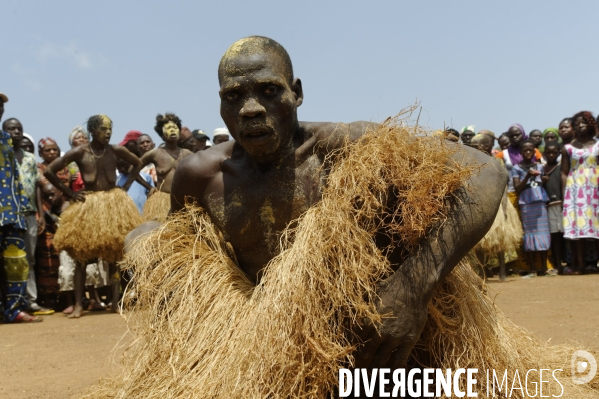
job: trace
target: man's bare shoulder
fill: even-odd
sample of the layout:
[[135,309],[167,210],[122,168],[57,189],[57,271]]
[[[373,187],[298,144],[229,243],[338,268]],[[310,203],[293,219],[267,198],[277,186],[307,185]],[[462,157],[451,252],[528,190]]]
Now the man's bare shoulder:
[[230,158],[231,152],[234,143],[232,140],[231,142],[227,142],[196,153],[192,153],[182,159],[177,169],[177,174],[182,168],[183,172],[190,177],[198,178],[200,179],[212,177],[215,172],[219,171],[223,162]]
[[227,142],[209,149],[198,152],[183,158],[176,169],[171,189],[171,206],[172,212],[182,208],[186,201],[190,197],[201,206],[206,188],[212,180],[220,174],[223,162],[230,158],[234,142]]
[[317,149],[326,152],[339,148],[347,141],[355,141],[369,130],[376,129],[379,125],[375,123],[364,121],[358,121],[349,123],[337,122],[309,122],[299,121],[300,130],[303,132],[305,141],[313,141]]

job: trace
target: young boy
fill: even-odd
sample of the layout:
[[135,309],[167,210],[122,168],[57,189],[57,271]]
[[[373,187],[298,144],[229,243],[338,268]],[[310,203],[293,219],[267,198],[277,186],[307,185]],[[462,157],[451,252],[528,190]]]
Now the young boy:
[[556,141],[547,141],[545,144],[544,157],[546,161],[543,170],[543,174],[547,177],[544,183],[549,199],[547,210],[549,221],[549,228],[551,236],[551,247],[554,265],[560,274],[564,273],[561,264],[561,251],[563,236],[562,196],[561,181],[561,164],[557,161],[561,151],[561,145]]

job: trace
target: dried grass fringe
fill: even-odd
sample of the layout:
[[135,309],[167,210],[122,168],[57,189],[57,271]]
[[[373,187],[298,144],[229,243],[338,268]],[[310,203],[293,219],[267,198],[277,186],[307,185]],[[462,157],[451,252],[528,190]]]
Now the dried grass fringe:
[[[135,339],[123,356],[124,368],[112,379],[106,379],[90,389],[87,398],[324,398],[333,393],[337,383],[338,369],[352,363],[353,346],[349,339],[348,321],[369,320],[376,322],[381,319],[376,309],[375,284],[390,273],[389,264],[371,238],[386,216],[384,206],[390,185],[399,198],[399,224],[384,226],[390,231],[399,232],[405,245],[412,249],[431,226],[444,218],[444,200],[472,174],[449,158],[455,147],[447,146],[441,139],[428,136],[423,128],[405,126],[401,121],[390,120],[375,135],[368,134],[336,155],[339,161],[331,173],[321,202],[307,211],[293,230],[287,229],[281,239],[281,253],[268,264],[261,282],[255,287],[234,262],[234,258],[210,219],[201,209],[190,205],[185,212],[173,215],[158,229],[140,239],[128,256],[138,298],[125,304],[131,308],[128,325]],[[430,306],[427,326],[410,361],[433,367],[465,367],[527,370],[541,366],[563,366],[569,359],[561,349],[547,349],[506,319],[481,289],[482,282],[466,264],[461,263],[436,291]],[[567,398],[588,397],[588,392],[571,384],[566,386]],[[484,378],[479,378],[479,396],[485,397]],[[517,390],[512,397],[523,398]]]
[[79,262],[91,261],[100,258],[107,262],[112,263],[120,260],[122,256],[124,239],[127,234],[143,222],[134,203],[125,191],[121,189],[113,189],[109,191],[87,193],[84,202],[72,203],[61,216],[60,225],[54,237],[53,243],[58,252],[65,250],[73,259]]
[[143,217],[144,221],[157,221],[161,223],[165,223],[171,205],[170,200],[170,194],[164,192],[158,191],[148,198],[144,206],[143,211]]
[[523,235],[523,229],[516,210],[509,200],[507,200],[505,213],[502,206],[500,206],[493,224],[490,230],[485,236],[476,246],[488,255],[492,256],[496,255],[500,252],[507,252],[515,250],[522,243]]

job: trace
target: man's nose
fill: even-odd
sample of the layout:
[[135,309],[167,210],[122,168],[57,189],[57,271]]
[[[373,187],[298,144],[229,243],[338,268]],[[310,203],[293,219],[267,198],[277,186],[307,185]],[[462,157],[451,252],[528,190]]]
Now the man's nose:
[[240,111],[240,116],[245,117],[253,117],[257,116],[266,112],[266,110],[255,98],[251,97],[244,104]]

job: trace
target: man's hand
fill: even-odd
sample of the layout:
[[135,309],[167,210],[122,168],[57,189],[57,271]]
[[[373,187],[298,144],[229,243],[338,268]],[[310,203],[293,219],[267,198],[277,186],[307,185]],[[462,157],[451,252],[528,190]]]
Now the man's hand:
[[[395,265],[396,271],[385,280],[380,282],[377,289],[380,301],[377,305],[379,313],[383,318],[379,326],[367,325],[353,329],[361,342],[354,354],[356,368],[399,368],[406,367],[408,359],[424,328],[428,315],[428,306],[436,288],[464,257],[484,236],[492,225],[501,202],[507,181],[507,172],[485,155],[469,148],[465,148],[454,156],[467,164],[481,164],[480,171],[467,181],[464,187],[455,193],[456,198],[448,201],[447,220],[432,228],[430,233],[422,239],[417,249],[406,258],[399,266]],[[472,154],[472,159],[457,157]]]
[[85,202],[85,198],[86,192],[82,191],[78,191],[80,192],[75,192],[71,195],[68,197],[72,200],[76,202]]

